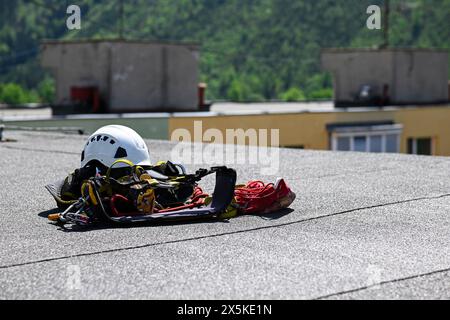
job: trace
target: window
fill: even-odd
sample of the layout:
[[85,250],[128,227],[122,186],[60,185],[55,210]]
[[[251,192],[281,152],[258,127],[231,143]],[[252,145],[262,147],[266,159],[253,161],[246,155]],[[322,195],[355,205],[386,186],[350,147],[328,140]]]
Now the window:
[[375,153],[379,153],[383,152],[383,140],[381,135],[372,135],[374,136],[370,136],[370,150],[368,151]]
[[337,149],[340,151],[349,151],[351,150],[350,143],[350,137],[338,137],[337,140]]
[[337,151],[348,151],[361,152],[384,153],[398,153],[400,150],[399,146],[400,144],[400,134],[381,135],[377,134],[377,135],[372,136],[368,134],[365,136],[359,134],[355,136],[336,137],[333,146],[332,150]]
[[409,138],[408,141],[408,154],[423,155],[432,155],[433,153],[433,142],[432,138]]
[[341,126],[337,125],[331,129],[331,149],[335,151],[373,152],[374,153],[396,153],[400,152],[400,139],[402,131],[402,125],[394,124],[386,124],[384,125],[363,125]]
[[388,153],[398,153],[399,151],[399,146],[398,148],[399,141],[399,137],[398,135],[390,134],[391,135],[386,135],[386,145],[385,152]]
[[353,138],[354,140],[354,146],[353,150],[359,152],[365,152],[367,148],[367,140],[368,140],[366,136],[357,136]]

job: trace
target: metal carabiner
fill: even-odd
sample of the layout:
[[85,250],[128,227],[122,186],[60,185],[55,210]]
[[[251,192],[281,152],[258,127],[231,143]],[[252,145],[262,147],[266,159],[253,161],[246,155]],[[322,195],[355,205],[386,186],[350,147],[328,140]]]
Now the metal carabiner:
[[79,204],[79,200],[78,202],[76,202],[69,206],[65,211],[60,214],[59,220],[64,223],[68,221],[67,220],[66,217],[69,212]]
[[74,203],[70,206],[62,213],[60,215],[60,221],[64,223],[67,222],[67,216],[74,208],[78,210],[77,213],[81,212],[83,210],[86,203],[86,200],[82,198],[81,198],[76,202]]

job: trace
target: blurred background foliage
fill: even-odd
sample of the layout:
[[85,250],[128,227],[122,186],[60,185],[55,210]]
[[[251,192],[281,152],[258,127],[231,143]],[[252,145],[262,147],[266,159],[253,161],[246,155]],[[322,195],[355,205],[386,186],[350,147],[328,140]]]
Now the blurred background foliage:
[[[320,71],[320,49],[327,47],[375,47],[381,44],[383,39],[381,30],[367,30],[366,25],[367,15],[366,10],[369,5],[383,5],[382,0],[214,0],[123,0],[124,37],[130,39],[162,40],[196,42],[201,43],[201,81],[208,83],[207,99],[216,100],[253,101],[277,100],[296,101],[316,99],[330,99],[332,95],[332,80],[330,75]],[[11,103],[36,102],[50,102],[54,94],[54,83],[48,71],[39,66],[39,41],[43,39],[117,38],[120,33],[120,0],[80,0],[76,1],[52,0],[0,0],[0,102]],[[403,47],[425,47],[450,48],[450,0],[391,0],[392,11],[390,41],[392,46]],[[66,27],[66,10],[69,4],[78,4],[82,11],[82,30],[68,31]]]

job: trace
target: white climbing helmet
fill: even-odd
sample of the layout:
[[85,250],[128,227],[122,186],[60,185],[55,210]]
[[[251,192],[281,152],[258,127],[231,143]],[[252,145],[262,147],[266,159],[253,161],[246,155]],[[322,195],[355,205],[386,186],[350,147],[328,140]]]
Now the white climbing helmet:
[[[119,159],[126,159],[132,162],[133,164],[143,166],[150,166],[151,164],[150,158],[147,146],[141,136],[132,129],[121,125],[109,125],[99,129],[92,135],[91,135],[86,143],[81,156],[81,167],[85,167],[90,161],[96,160],[98,161],[107,167],[110,167],[113,163]],[[123,167],[127,165],[119,163],[114,167]]]

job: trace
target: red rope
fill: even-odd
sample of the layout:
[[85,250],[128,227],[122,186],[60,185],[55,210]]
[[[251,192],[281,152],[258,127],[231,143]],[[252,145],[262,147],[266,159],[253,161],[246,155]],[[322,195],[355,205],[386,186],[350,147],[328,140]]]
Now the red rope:
[[200,187],[196,187],[190,200],[189,199],[189,203],[181,206],[165,209],[154,209],[155,213],[167,213],[176,211],[180,210],[191,209],[204,205],[205,201],[205,199],[210,196],[208,194],[203,192],[203,191]]
[[245,186],[236,188],[235,193],[235,198],[237,203],[245,214],[251,214],[255,213],[262,212],[268,207],[274,204],[276,201],[285,196],[290,192],[290,190],[283,181],[279,184],[277,189],[275,189],[275,185],[273,183],[265,184],[261,181],[251,181]]

